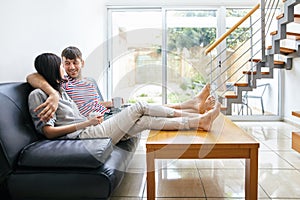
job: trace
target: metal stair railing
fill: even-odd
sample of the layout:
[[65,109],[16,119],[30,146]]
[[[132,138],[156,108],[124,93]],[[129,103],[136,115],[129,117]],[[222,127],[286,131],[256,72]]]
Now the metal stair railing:
[[[207,48],[205,52],[206,56],[209,52],[211,56],[210,62],[206,66],[211,69],[209,73],[210,79],[210,83],[213,87],[211,93],[218,93],[219,97],[223,98],[227,91],[232,90],[233,85],[226,87],[227,82],[233,79],[234,75],[238,77],[233,81],[236,83],[246,78],[249,85],[249,87],[256,88],[256,79],[262,77],[261,70],[262,64],[266,64],[266,68],[268,65],[265,63],[269,60],[266,55],[266,43],[265,39],[270,32],[270,28],[276,16],[275,16],[279,6],[279,0],[261,0],[261,4],[257,5],[240,21],[235,25],[227,32],[221,36],[218,40]],[[249,38],[243,42],[232,52],[225,58],[221,60],[223,54],[227,51],[226,47],[220,50],[218,54],[214,56],[212,55],[211,51],[215,48],[246,20],[248,18],[250,18],[250,26],[236,38],[233,42],[235,42],[241,37],[249,31],[251,31],[251,34]],[[252,16],[261,5],[261,10],[259,18],[252,22]],[[226,64],[226,62],[238,54],[239,53],[238,57],[229,65],[225,68],[221,67]],[[250,63],[250,67],[248,67],[242,75],[238,76],[238,73],[248,64],[246,63]],[[261,56],[261,64],[256,63],[253,61],[256,56]],[[250,43],[250,47],[246,48],[243,52],[238,52],[248,43]],[[238,62],[243,59],[248,54],[250,54],[248,59],[240,64]],[[273,71],[273,67],[270,65],[269,70],[272,77]],[[253,47],[253,46],[257,46],[261,41],[261,46],[257,47],[255,53]],[[255,70],[261,73],[254,75]],[[232,71],[231,74],[227,74],[229,70]],[[224,75],[225,76],[224,80],[220,81]],[[260,37],[258,37],[258,33],[262,33]],[[260,38],[254,41],[255,36],[256,37]],[[240,96],[243,94],[236,94]],[[252,30],[257,29],[254,31]]]

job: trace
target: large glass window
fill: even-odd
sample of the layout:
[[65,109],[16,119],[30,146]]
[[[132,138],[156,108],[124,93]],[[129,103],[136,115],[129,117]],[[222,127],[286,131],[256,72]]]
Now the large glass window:
[[[108,59],[110,66],[108,74],[109,96],[123,96],[127,102],[131,103],[141,100],[151,103],[161,104],[181,102],[192,97],[199,92],[207,82],[212,82],[218,95],[223,94],[236,82],[242,83],[246,82],[244,71],[248,71],[254,64],[248,61],[251,57],[259,58],[261,52],[259,11],[250,17],[229,35],[220,45],[207,55],[205,53],[206,48],[223,34],[230,29],[249,12],[252,8],[226,8],[222,6],[218,8],[193,9],[155,8],[113,8],[109,8]],[[270,84],[265,91],[263,101],[274,99],[274,105],[278,103],[278,80],[276,76],[273,80],[269,79],[261,81],[257,81],[257,85]],[[248,98],[247,104],[255,114],[272,115],[278,115],[277,106],[264,105],[264,114],[261,108],[261,103]],[[233,108],[233,115],[241,113],[241,107]],[[224,91],[219,92],[218,87]],[[274,72],[274,77],[278,73]],[[267,94],[272,96],[268,98]]]

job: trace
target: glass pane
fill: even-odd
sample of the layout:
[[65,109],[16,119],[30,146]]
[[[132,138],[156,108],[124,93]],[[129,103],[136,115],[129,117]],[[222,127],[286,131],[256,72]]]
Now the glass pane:
[[[244,74],[243,76],[243,71],[247,71],[251,66],[248,61],[251,57],[251,43],[250,39],[251,31],[250,19],[248,19],[236,28],[226,39],[226,60],[222,61],[222,69],[227,71],[223,77],[222,77],[224,81],[223,84],[228,86],[230,83],[239,82],[246,82]],[[251,9],[241,9],[235,8],[233,9],[226,9],[226,32],[230,29],[244,17]],[[258,45],[262,44],[259,41]],[[256,53],[259,55],[261,53]]]
[[161,23],[162,19],[160,11],[135,10],[117,11],[118,10],[112,12],[112,59],[111,63],[112,69],[112,96],[121,96],[125,98],[125,100],[132,103],[139,99],[151,103],[161,103],[162,83],[162,69],[161,48],[162,38]]
[[168,90],[167,99],[168,103],[174,103],[183,101],[190,98],[200,91],[203,86],[208,82],[208,76],[207,65],[210,61],[209,56],[205,56],[204,52],[208,45],[214,41],[216,37],[216,30],[217,22],[215,10],[192,10],[180,11],[175,10],[167,12],[166,22],[167,26],[167,83]]

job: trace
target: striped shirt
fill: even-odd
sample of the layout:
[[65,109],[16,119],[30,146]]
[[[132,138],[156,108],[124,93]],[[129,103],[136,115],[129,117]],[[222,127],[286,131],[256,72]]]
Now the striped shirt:
[[110,111],[108,109],[103,105],[101,103],[98,92],[97,87],[94,83],[89,80],[85,78],[81,79],[75,79],[68,76],[66,76],[66,77],[68,81],[62,84],[62,86],[70,97],[76,103],[81,114],[87,117],[91,112],[98,112],[102,114],[103,114]]

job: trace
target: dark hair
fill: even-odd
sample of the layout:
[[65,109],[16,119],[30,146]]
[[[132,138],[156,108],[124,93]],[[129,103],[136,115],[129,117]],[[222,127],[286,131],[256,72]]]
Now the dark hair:
[[35,58],[34,64],[35,68],[39,74],[41,74],[46,80],[55,90],[60,91],[60,85],[62,80],[60,68],[61,62],[61,58],[56,55],[52,53],[43,53]]
[[71,60],[75,60],[76,58],[80,58],[78,59],[82,60],[82,54],[80,50],[77,47],[71,46],[66,48],[62,51],[61,57],[64,57]]

